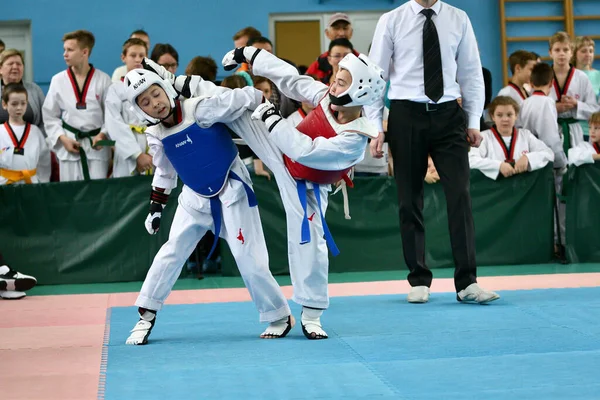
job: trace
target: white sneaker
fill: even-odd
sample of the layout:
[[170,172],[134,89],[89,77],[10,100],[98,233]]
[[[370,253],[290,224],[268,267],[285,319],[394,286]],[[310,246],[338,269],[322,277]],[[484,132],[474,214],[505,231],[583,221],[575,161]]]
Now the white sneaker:
[[26,297],[26,293],[17,291],[8,291],[0,290],[0,298],[8,300],[13,300],[20,299]]
[[461,302],[475,303],[484,304],[494,301],[500,298],[500,297],[497,293],[483,289],[477,283],[473,283],[463,290],[459,291],[457,295],[457,300]]
[[410,303],[427,303],[430,295],[430,288],[426,286],[416,286],[412,287],[407,297],[407,301]]

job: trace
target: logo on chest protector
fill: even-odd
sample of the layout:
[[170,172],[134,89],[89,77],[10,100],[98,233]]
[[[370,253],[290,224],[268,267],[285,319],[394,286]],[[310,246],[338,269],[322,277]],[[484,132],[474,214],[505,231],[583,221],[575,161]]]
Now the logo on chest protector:
[[193,142],[189,136],[189,135],[186,134],[186,138],[188,138],[185,140],[175,144],[175,148],[178,148],[183,146],[187,144],[188,143],[193,144]]

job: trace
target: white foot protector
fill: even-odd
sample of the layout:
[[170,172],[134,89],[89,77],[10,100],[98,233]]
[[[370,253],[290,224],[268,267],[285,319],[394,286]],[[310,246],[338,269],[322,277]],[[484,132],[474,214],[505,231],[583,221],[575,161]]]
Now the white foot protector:
[[146,311],[140,318],[132,330],[130,336],[127,338],[126,343],[128,345],[144,345],[148,343],[148,338],[155,323],[156,319],[156,315],[150,312],[151,311]]
[[266,329],[260,336],[261,338],[266,339],[271,339],[282,338],[286,336],[295,325],[295,318],[291,315],[282,319],[271,323]]
[[312,308],[303,307],[301,319],[302,330],[305,336],[310,340],[328,339],[327,333],[323,329],[320,320],[323,310],[311,309]]

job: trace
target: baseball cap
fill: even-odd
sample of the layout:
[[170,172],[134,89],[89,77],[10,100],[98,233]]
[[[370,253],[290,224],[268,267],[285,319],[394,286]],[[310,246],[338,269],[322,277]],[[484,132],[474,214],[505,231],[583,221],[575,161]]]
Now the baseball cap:
[[328,27],[332,26],[335,22],[341,21],[345,21],[346,22],[351,23],[350,19],[347,14],[343,13],[337,13],[333,15],[332,15],[329,20],[328,23]]

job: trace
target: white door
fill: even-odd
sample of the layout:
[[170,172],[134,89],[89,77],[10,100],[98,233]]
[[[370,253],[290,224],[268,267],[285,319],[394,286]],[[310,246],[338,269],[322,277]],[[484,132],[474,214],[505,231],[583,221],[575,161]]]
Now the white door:
[[5,43],[6,49],[14,48],[23,52],[25,61],[24,77],[24,81],[29,82],[33,81],[33,63],[31,37],[31,26],[30,21],[0,21],[0,38]]

